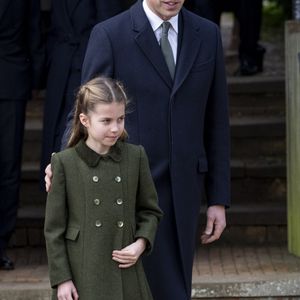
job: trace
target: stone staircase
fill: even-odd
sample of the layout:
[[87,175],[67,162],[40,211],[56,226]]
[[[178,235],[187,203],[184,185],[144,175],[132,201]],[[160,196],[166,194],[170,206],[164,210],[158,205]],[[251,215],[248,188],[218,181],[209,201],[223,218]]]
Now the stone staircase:
[[227,212],[227,220],[228,226],[222,238],[224,243],[240,243],[261,244],[267,242],[286,242],[286,166],[285,159],[286,155],[285,142],[285,90],[283,78],[255,76],[246,78],[229,78],[231,141],[231,181],[232,203],[231,207]]

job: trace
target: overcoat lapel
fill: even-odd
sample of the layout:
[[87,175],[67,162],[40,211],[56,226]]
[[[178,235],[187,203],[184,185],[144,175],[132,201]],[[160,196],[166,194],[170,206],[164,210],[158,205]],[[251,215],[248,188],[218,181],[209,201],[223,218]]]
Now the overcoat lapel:
[[66,0],[61,0],[62,10],[64,16],[63,18],[65,21],[65,23],[69,31],[73,33],[73,26],[71,22],[71,17],[74,10],[78,4],[80,0],[78,0],[68,1],[70,2],[72,2],[68,5]]
[[172,89],[173,82],[171,77],[166,63],[154,33],[150,24],[143,10],[142,5],[139,0],[135,5],[132,6],[130,10],[135,41],[141,50],[145,55],[167,85]]
[[202,41],[202,39],[199,33],[200,28],[189,19],[184,8],[183,7],[180,14],[179,31],[180,42],[178,43],[180,46],[179,50],[179,54],[177,58],[177,62],[175,75],[173,88],[172,92],[171,97],[175,94],[182,84],[186,78],[190,71],[193,66],[200,49]]
[[[80,1],[81,0],[71,0],[73,1],[69,1],[69,2],[68,8],[69,16],[72,16],[73,13]],[[64,2],[66,2],[65,0]]]
[[0,6],[0,21],[2,17],[7,8],[9,3],[10,3],[11,0],[2,0],[2,4]]

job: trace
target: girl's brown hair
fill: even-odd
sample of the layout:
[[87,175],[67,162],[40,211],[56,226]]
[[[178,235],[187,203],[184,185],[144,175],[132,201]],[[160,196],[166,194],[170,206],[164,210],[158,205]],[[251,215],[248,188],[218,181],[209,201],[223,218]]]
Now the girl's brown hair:
[[[68,147],[73,147],[82,139],[87,140],[88,134],[86,128],[81,124],[79,116],[82,113],[87,115],[89,111],[93,111],[96,105],[100,103],[108,104],[115,102],[120,103],[124,103],[125,107],[126,107],[128,103],[128,99],[125,92],[122,84],[118,81],[114,80],[110,78],[101,77],[97,77],[84,84],[80,87],[76,97],[75,108],[73,123],[68,143]],[[125,140],[128,135],[124,128],[124,131],[119,139]]]

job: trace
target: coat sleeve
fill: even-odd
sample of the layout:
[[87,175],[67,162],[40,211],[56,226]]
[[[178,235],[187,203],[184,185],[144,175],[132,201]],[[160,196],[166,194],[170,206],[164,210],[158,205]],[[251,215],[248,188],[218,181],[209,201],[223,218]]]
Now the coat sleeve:
[[148,242],[148,246],[146,250],[148,255],[152,250],[156,232],[158,224],[163,214],[161,210],[158,205],[158,199],[157,194],[151,174],[147,157],[145,151],[141,145],[140,148],[140,160],[139,183],[136,205],[136,231],[135,238],[144,237]]
[[72,279],[71,269],[70,269],[65,242],[65,233],[67,225],[67,204],[65,188],[65,176],[62,163],[57,154],[52,156],[51,163],[53,174],[52,186],[47,198],[44,230],[48,259],[50,281],[52,288],[65,281]]
[[208,206],[215,205],[223,205],[227,207],[230,205],[230,149],[229,118],[228,109],[227,86],[221,38],[219,30],[216,25],[216,37],[215,68],[213,82],[210,91],[205,114],[205,120],[204,139],[208,162],[208,171],[206,179],[206,189]]

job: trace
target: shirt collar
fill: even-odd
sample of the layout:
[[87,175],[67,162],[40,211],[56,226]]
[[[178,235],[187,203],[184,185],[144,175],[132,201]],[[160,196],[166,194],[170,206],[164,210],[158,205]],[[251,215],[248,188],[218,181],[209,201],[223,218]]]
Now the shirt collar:
[[[148,19],[154,32],[159,28],[164,21],[151,10],[148,5],[146,0],[144,0],[143,3],[143,8]],[[168,22],[170,22],[174,30],[178,35],[178,14],[168,20]]]
[[75,149],[80,158],[90,167],[96,167],[101,159],[109,159],[109,158],[117,162],[121,161],[121,149],[123,142],[119,141],[114,145],[112,146],[107,154],[103,155],[101,155],[96,152],[87,146],[84,140],[81,140],[75,147]]

